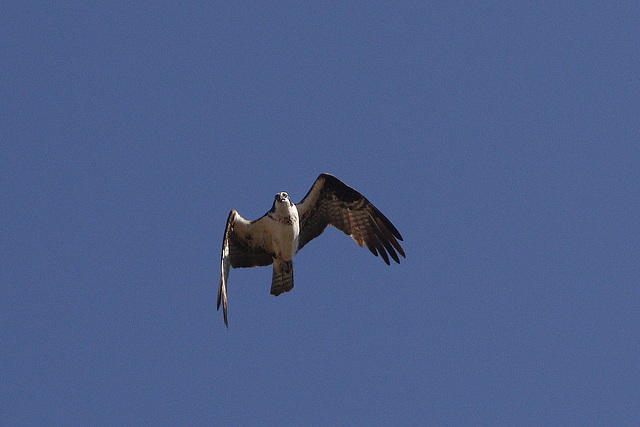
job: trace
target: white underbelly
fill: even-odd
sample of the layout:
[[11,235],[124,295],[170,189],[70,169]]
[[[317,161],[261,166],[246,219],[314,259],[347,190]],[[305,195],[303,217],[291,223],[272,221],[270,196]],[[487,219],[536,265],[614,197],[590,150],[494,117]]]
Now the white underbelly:
[[299,229],[295,223],[295,225],[287,224],[277,224],[277,231],[273,235],[273,246],[275,250],[276,257],[286,261],[292,260],[297,250]]

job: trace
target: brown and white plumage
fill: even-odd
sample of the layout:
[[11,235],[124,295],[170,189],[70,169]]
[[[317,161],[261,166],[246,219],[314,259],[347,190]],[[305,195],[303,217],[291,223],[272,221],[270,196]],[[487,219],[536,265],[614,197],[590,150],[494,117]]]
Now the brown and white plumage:
[[218,310],[222,301],[225,324],[228,326],[227,306],[227,283],[230,266],[234,268],[274,265],[271,293],[276,296],[293,289],[293,256],[311,240],[320,235],[328,225],[332,225],[353,238],[361,247],[365,245],[376,256],[380,255],[389,266],[389,255],[396,263],[400,263],[398,254],[405,258],[404,251],[398,242],[402,237],[396,228],[378,209],[361,194],[332,175],[323,173],[317,179],[303,200],[297,205],[293,204],[286,193],[276,194],[272,209],[258,220],[249,221],[241,217],[235,209],[230,212],[224,234],[221,261],[221,276],[217,304]]

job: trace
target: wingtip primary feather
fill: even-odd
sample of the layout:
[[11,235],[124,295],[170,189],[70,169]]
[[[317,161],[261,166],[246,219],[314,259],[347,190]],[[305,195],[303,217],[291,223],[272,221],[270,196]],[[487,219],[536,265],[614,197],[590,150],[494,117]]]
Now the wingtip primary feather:
[[221,271],[220,282],[217,300],[217,311],[219,311],[221,303],[223,307],[223,316],[226,327],[228,328],[227,296],[227,291],[226,287],[230,267],[229,256],[229,233],[238,211],[234,209],[230,211],[224,233],[221,257]]
[[227,298],[226,291],[226,284],[222,283],[219,289],[217,303],[217,311],[219,311],[221,303],[222,301],[223,311],[223,316],[225,325],[227,328],[229,327],[228,322]]
[[227,308],[226,299],[223,306],[223,316],[225,325],[228,330],[229,327],[227,311]]
[[[219,289],[217,301],[217,311],[219,311],[221,303],[223,308],[223,316],[225,325],[228,329],[228,316],[227,303],[226,284],[225,282],[221,282]],[[224,271],[223,276],[224,278]]]

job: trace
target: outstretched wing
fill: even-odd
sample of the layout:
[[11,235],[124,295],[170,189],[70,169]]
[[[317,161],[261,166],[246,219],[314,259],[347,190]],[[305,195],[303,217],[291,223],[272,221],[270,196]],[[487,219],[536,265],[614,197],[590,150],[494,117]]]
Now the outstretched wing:
[[265,226],[264,216],[256,221],[249,221],[245,219],[234,209],[229,214],[223,238],[221,261],[221,273],[217,304],[218,311],[222,301],[223,307],[224,321],[228,328],[227,303],[227,282],[230,268],[262,266],[270,265],[273,261],[272,254],[271,240]]
[[297,206],[300,219],[300,230],[298,250],[302,249],[309,241],[321,234],[328,225],[332,225],[349,235],[361,246],[365,245],[376,256],[380,255],[388,265],[389,263],[388,253],[395,262],[400,263],[397,253],[406,258],[404,251],[398,242],[403,239],[395,227],[376,207],[361,194],[332,175],[323,173],[317,179],[305,197]]

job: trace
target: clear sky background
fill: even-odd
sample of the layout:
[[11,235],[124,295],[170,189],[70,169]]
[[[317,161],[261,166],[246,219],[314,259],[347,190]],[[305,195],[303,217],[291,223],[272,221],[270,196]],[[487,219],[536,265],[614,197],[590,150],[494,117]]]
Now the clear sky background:
[[[0,424],[83,425],[339,424],[528,425],[638,425],[640,421],[640,141],[640,7],[637,2],[334,2],[203,2],[4,2],[0,16]],[[270,209],[275,192],[286,191],[299,202],[320,172],[332,173],[367,196],[402,232],[407,259],[389,267],[333,228],[305,247],[295,259],[296,287],[278,298],[270,296],[271,267],[230,271],[228,331],[216,307],[221,239],[228,212],[234,208],[251,220]]]

